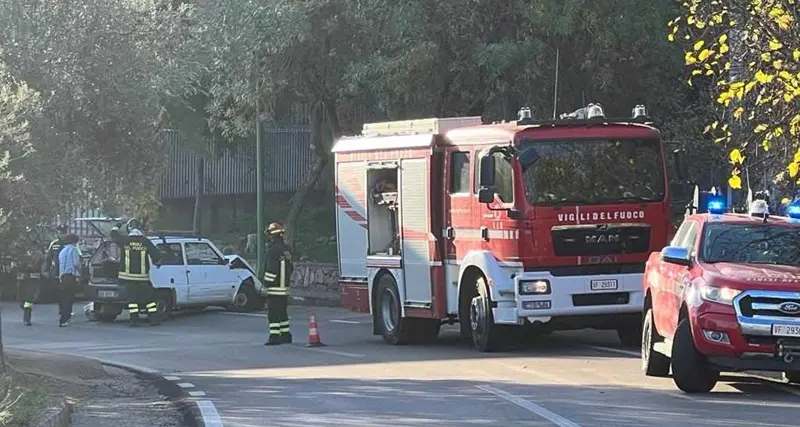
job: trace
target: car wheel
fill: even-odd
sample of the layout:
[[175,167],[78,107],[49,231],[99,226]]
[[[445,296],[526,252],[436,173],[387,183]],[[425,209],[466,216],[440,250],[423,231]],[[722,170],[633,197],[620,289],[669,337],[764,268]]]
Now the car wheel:
[[671,362],[674,381],[678,388],[687,393],[708,393],[715,387],[720,375],[710,364],[706,356],[699,353],[694,345],[690,323],[688,318],[684,318],[679,323],[674,337]]
[[173,301],[171,292],[168,290],[160,290],[156,292],[156,299],[157,307],[159,318],[159,322],[171,318],[173,310]]
[[491,301],[488,286],[484,278],[480,275],[475,282],[475,285],[478,295],[472,299],[469,317],[474,347],[481,352],[492,352],[500,349],[503,339],[502,334],[503,330],[500,326],[495,324],[491,307]]
[[641,352],[642,369],[646,376],[659,377],[668,377],[670,369],[670,358],[654,350],[654,346],[656,342],[660,342],[664,339],[658,333],[655,327],[653,316],[653,312],[650,307],[645,314],[642,330],[641,345],[642,343]]
[[122,312],[121,308],[105,304],[94,303],[94,316],[97,321],[105,323],[113,323]]
[[233,309],[238,312],[246,312],[256,310],[259,305],[259,298],[254,288],[248,283],[243,283],[240,287],[234,299],[233,305]]
[[378,311],[377,316],[378,326],[381,334],[385,342],[392,345],[403,345],[409,342],[410,323],[407,318],[402,317],[402,310],[400,296],[395,281],[392,276],[388,274],[384,274],[379,281],[377,288],[377,305]]

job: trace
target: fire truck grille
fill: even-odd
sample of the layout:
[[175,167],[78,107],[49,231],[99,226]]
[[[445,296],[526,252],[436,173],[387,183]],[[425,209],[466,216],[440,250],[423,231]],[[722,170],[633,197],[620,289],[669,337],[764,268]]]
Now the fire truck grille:
[[[773,297],[758,297],[747,295],[742,298],[738,302],[740,311],[742,315],[747,317],[760,316],[785,317],[787,318],[800,319],[800,311],[794,310],[785,310],[789,308],[785,303],[789,306],[795,305],[800,307],[800,299]],[[783,304],[784,309],[780,310]]]
[[559,226],[553,227],[551,231],[553,248],[556,256],[590,256],[624,254],[647,253],[650,249],[650,224],[601,224],[599,225],[581,225]]

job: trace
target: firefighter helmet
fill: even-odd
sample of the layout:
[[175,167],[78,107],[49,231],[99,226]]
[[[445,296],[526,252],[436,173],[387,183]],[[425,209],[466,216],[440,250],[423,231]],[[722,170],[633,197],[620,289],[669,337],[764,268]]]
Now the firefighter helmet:
[[266,234],[271,235],[281,235],[285,233],[285,230],[282,224],[278,222],[274,222],[270,223],[266,230]]

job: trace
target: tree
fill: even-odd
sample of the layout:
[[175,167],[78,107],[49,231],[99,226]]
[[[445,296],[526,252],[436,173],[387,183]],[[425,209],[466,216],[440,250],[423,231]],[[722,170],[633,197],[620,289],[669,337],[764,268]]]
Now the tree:
[[[203,27],[190,25],[193,8],[165,6],[160,2],[124,0],[100,1],[0,0],[0,44],[6,48],[3,56],[12,75],[44,94],[42,119],[31,126],[39,155],[31,162],[30,191],[55,189],[42,195],[46,204],[59,208],[68,203],[77,203],[88,191],[109,202],[141,207],[153,205],[166,156],[153,155],[162,151],[163,140],[160,134],[165,101],[180,98],[189,93],[202,65],[195,57],[195,46]],[[76,194],[76,200],[51,199],[54,194]]]
[[797,22],[799,8],[796,0],[748,0],[734,1],[688,0],[683,2],[681,15],[668,23],[670,29],[668,40],[685,42],[685,63],[690,71],[689,85],[700,83],[709,85],[722,114],[705,128],[718,142],[730,146],[730,162],[733,166],[729,182],[731,188],[741,188],[743,172],[760,171],[776,183],[799,184],[800,148],[798,141],[800,134],[800,27]]

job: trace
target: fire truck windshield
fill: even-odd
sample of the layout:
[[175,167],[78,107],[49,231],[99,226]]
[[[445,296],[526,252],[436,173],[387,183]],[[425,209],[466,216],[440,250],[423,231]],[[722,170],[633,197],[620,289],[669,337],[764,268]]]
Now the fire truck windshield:
[[527,201],[532,205],[551,205],[570,204],[587,205],[625,202],[662,201],[665,195],[662,152],[658,139],[642,139],[588,140],[583,139],[547,141],[523,140],[519,148]]

